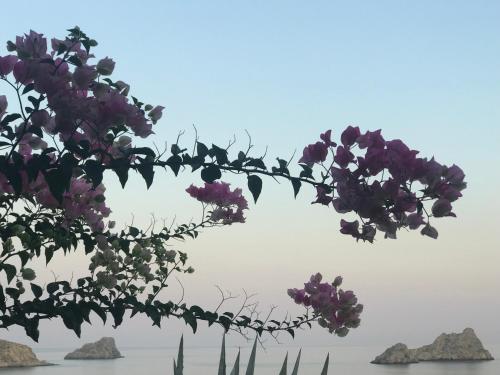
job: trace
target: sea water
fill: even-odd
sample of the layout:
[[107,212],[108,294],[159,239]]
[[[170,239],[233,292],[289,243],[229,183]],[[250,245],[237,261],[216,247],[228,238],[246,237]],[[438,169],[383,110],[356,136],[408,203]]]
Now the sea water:
[[[302,351],[299,375],[319,375],[327,354],[330,353],[329,374],[338,375],[500,375],[500,360],[473,362],[429,362],[406,365],[375,365],[369,363],[374,357],[384,351],[384,347],[304,347]],[[0,375],[173,375],[173,360],[177,354],[177,348],[171,348],[120,348],[123,358],[112,360],[64,360],[64,355],[72,350],[71,348],[63,349],[40,349],[36,351],[38,357],[57,365],[54,366],[0,370]],[[184,351],[184,375],[216,375],[219,361],[220,348],[213,347],[186,347]],[[299,348],[276,346],[258,350],[255,375],[278,375],[287,350],[289,354],[288,368],[291,373]],[[228,347],[226,351],[227,364],[229,374],[239,348]],[[241,365],[240,374],[244,374],[251,348],[241,348]],[[493,357],[500,357],[500,347],[490,347]]]

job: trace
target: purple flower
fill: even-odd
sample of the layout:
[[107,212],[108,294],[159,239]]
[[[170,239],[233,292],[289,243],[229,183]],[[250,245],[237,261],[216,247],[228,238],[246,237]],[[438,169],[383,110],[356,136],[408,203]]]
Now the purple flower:
[[150,111],[148,115],[153,123],[156,124],[156,123],[162,116],[162,112],[164,108],[163,106],[156,106]]
[[328,146],[324,143],[319,141],[314,144],[311,144],[304,148],[302,157],[299,159],[299,163],[302,163],[311,166],[315,163],[317,163],[325,161],[328,154]]
[[451,183],[454,184],[459,185],[463,183],[465,176],[465,175],[462,169],[455,165],[453,165],[447,169],[445,175],[446,180]]
[[34,111],[31,115],[31,120],[33,125],[39,127],[43,127],[47,125],[49,121],[49,117],[50,117],[47,111],[45,110],[37,110],[39,111]]
[[444,167],[433,159],[432,157],[432,159],[426,162],[424,166],[425,174],[424,173],[424,178],[422,182],[431,185],[435,184],[442,176],[444,171]]
[[32,80],[28,63],[24,61],[19,61],[14,65],[13,72],[14,76],[17,82],[24,84],[29,84]]
[[407,220],[408,225],[411,230],[413,230],[418,229],[422,224],[426,224],[422,215],[417,213],[413,213],[413,214],[408,215]]
[[356,238],[360,237],[359,236],[359,223],[357,220],[352,222],[347,221],[343,219],[341,219],[341,226],[340,233],[350,235]]
[[356,127],[348,126],[343,132],[341,135],[341,141],[344,146],[344,147],[348,148],[354,144],[360,135],[360,131],[359,127]]
[[94,67],[86,65],[75,68],[73,75],[73,82],[78,89],[88,90],[89,86],[97,77],[97,72]]
[[115,63],[111,58],[105,57],[107,58],[102,59],[97,63],[96,68],[97,72],[102,75],[106,76],[111,75],[115,67]]
[[454,214],[450,211],[452,211],[452,207],[451,202],[443,198],[441,198],[434,202],[434,203],[432,207],[432,212],[435,217],[454,216]]
[[331,130],[329,130],[324,133],[321,133],[320,138],[325,144],[325,145],[329,147],[331,146],[335,147],[336,145],[336,143],[331,141]]
[[344,147],[343,146],[339,146],[338,148],[337,146],[336,153],[334,159],[337,164],[342,168],[346,168],[350,162],[354,159],[354,154]]
[[323,188],[318,186],[316,189],[317,194],[316,196],[316,200],[312,203],[318,203],[324,205],[329,205],[332,201],[332,197],[328,195],[328,192]]
[[352,211],[352,208],[347,202],[340,198],[335,198],[337,199],[333,199],[332,204],[334,208],[337,212],[342,214],[345,213]]
[[368,131],[363,135],[362,135],[357,138],[357,142],[358,144],[361,149],[368,148],[384,148],[385,146],[385,141],[381,134],[381,130],[380,129],[373,132],[369,131]]
[[462,193],[456,187],[444,182],[441,182],[435,190],[441,197],[446,199],[451,202],[455,201],[459,198],[462,197]]
[[293,299],[295,303],[300,304],[306,307],[312,307],[313,315],[317,320],[320,326],[328,329],[330,333],[335,333],[340,336],[344,336],[349,332],[349,328],[355,328],[359,326],[360,322],[360,315],[363,310],[363,306],[357,303],[357,298],[352,291],[344,291],[338,288],[342,282],[342,277],[337,276],[333,283],[321,282],[323,277],[319,273],[312,276],[309,282],[305,283],[303,289],[288,289],[287,293]]
[[0,57],[0,76],[5,76],[9,74],[13,71],[15,65],[18,60],[17,56],[11,55],[6,55],[8,56]]
[[47,40],[43,36],[43,34],[39,34],[30,29],[30,34],[25,34],[23,37],[19,36],[16,37],[16,48],[19,58],[24,59],[31,57],[32,58],[37,58],[44,57],[47,52]]

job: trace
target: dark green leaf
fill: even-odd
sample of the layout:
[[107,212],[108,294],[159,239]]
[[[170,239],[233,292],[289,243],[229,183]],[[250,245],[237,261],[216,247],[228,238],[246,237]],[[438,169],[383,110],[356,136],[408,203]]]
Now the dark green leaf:
[[16,275],[17,272],[16,267],[10,264],[4,263],[5,264],[0,264],[0,269],[3,269],[5,272],[7,276],[7,280],[9,284],[10,283]]
[[201,176],[204,181],[208,183],[212,183],[217,180],[221,178],[222,176],[221,170],[217,166],[213,165],[210,165],[207,167],[201,170]]
[[33,283],[30,283],[31,289],[36,299],[41,297],[43,293],[43,289],[39,286]]
[[249,175],[248,178],[248,187],[250,191],[251,192],[255,202],[257,202],[262,190],[262,180],[259,176],[255,175]]
[[292,178],[291,181],[293,187],[294,193],[295,198],[298,194],[300,190],[301,186],[301,182],[300,180],[296,178]]

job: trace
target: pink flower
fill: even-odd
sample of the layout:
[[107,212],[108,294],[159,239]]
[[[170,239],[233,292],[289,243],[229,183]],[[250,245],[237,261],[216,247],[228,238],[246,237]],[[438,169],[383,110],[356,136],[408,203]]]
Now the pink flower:
[[354,144],[360,135],[360,131],[359,127],[356,127],[348,126],[343,132],[341,135],[341,141],[344,146],[344,147],[348,148]]
[[115,66],[115,62],[110,58],[106,57],[107,58],[102,59],[97,63],[96,68],[98,73],[105,76],[111,75],[113,71]]
[[0,76],[5,76],[9,74],[13,71],[15,65],[18,60],[17,56],[11,55],[6,55],[8,56],[0,57]]
[[30,33],[23,36],[16,36],[16,47],[19,58],[24,59],[31,57],[32,58],[38,58],[45,57],[47,50],[47,40],[43,36],[43,34],[39,34],[30,29]]
[[434,202],[433,206],[432,207],[432,212],[435,217],[453,216],[455,215],[451,212],[452,210],[452,206],[450,202],[448,200],[441,198]]
[[162,116],[162,112],[164,108],[163,106],[156,106],[150,111],[148,115],[153,123],[156,124],[156,123]]
[[90,84],[97,78],[97,72],[94,67],[89,66],[87,65],[76,68],[73,74],[73,81],[75,85],[78,89],[88,89]]
[[247,201],[242,195],[242,190],[238,188],[231,191],[229,184],[222,182],[215,182],[211,184],[205,183],[204,187],[197,187],[192,185],[186,189],[186,192],[194,198],[203,203],[212,206],[213,209],[210,215],[210,220],[224,224],[231,224],[235,222],[244,223],[245,219],[242,212],[249,207]]
[[332,198],[324,188],[318,186],[316,189],[317,194],[316,196],[316,200],[312,203],[318,203],[324,205],[328,205],[332,202]]
[[342,146],[338,146],[336,152],[334,159],[337,164],[342,168],[346,168],[350,162],[354,159],[354,154],[347,149]]
[[33,125],[39,127],[43,127],[47,125],[49,121],[49,117],[50,117],[47,111],[45,110],[37,110],[39,111],[34,111],[31,115],[31,120]]
[[343,219],[341,219],[341,227],[340,232],[343,234],[347,234],[352,236],[356,238],[359,237],[359,223],[357,220],[352,222],[347,221]]
[[368,148],[384,148],[385,146],[385,141],[381,134],[381,130],[373,131],[375,132],[368,131],[363,135],[362,135],[357,138],[357,142],[359,146],[361,149]]
[[328,154],[328,146],[324,143],[319,141],[314,144],[311,144],[304,148],[302,157],[299,159],[299,163],[302,163],[311,166],[315,163],[317,163],[325,161]]
[[407,223],[408,223],[410,229],[413,230],[418,229],[421,225],[426,224],[422,215],[417,213],[413,213],[413,214],[408,215],[407,219]]
[[25,85],[31,83],[33,78],[30,73],[30,68],[28,63],[24,61],[19,61],[14,65],[13,72],[14,76],[17,82],[21,83]]
[[361,322],[359,317],[363,310],[363,305],[357,303],[357,298],[352,291],[344,291],[338,288],[342,282],[342,277],[338,276],[335,278],[333,283],[322,282],[322,274],[318,274],[311,276],[310,281],[304,284],[304,289],[299,289],[295,288],[287,290],[287,294],[293,299],[295,303],[308,307],[312,307],[314,316],[317,318],[320,326],[328,329],[330,333],[334,333],[340,336],[346,336],[350,328],[357,328]]
[[452,184],[457,185],[459,185],[463,183],[465,176],[463,170],[459,167],[455,165],[453,165],[447,169],[445,175],[446,180]]
[[331,135],[332,131],[330,130],[329,130],[324,133],[321,133],[320,138],[325,144],[325,145],[329,147],[331,146],[335,147],[336,145],[336,143],[331,141]]

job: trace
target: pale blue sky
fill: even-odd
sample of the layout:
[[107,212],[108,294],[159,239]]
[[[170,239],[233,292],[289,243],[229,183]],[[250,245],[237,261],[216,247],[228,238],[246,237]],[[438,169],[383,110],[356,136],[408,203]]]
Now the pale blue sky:
[[[455,162],[465,169],[470,187],[457,207],[458,220],[441,220],[441,239],[435,243],[415,233],[404,234],[399,242],[379,241],[375,246],[360,245],[338,234],[338,215],[309,205],[312,193],[307,191],[296,202],[291,200],[291,188],[266,181],[261,203],[248,214],[248,224],[206,233],[200,240],[188,245],[198,272],[185,282],[189,297],[208,302],[217,295],[212,286],[217,283],[234,290],[242,287],[259,292],[264,303],[279,301],[285,310],[291,307],[283,293],[287,286],[299,286],[312,271],[344,275],[367,305],[364,323],[346,342],[389,344],[410,337],[423,344],[443,330],[460,330],[472,324],[488,342],[499,343],[500,286],[499,265],[498,212],[500,113],[500,1],[433,1],[299,1],[138,1],[91,1],[53,5],[32,1],[23,3],[22,17],[17,2],[3,4],[0,28],[2,42],[32,28],[49,36],[64,37],[64,30],[76,24],[101,43],[96,52],[100,57],[108,55],[118,61],[114,76],[131,83],[134,96],[166,107],[166,116],[157,124],[155,142],[172,141],[179,130],[186,129],[185,142],[192,144],[191,124],[196,124],[202,140],[225,143],[235,134],[244,146],[246,128],[251,134],[259,152],[268,144],[270,157],[290,155],[330,127],[337,134],[348,124],[357,124],[363,129],[382,129],[387,138],[401,138],[411,146],[447,164]],[[183,196],[182,190],[193,178],[188,175],[174,181],[162,176],[147,198],[138,199],[145,191],[140,180],[132,180],[129,192],[120,192],[115,178],[109,178],[110,200],[118,220],[128,220],[132,211],[138,221],[146,223],[150,211],[161,217],[196,217],[196,205]],[[140,332],[148,332],[143,342],[165,342],[160,331],[146,328],[144,323],[131,323],[128,329],[116,333],[125,343]],[[303,332],[304,341],[343,342],[315,331],[313,335]],[[55,342],[42,331],[42,344]],[[88,339],[98,335],[96,330],[86,329]],[[175,342],[181,329],[174,329]],[[73,262],[75,269],[84,263]]]

